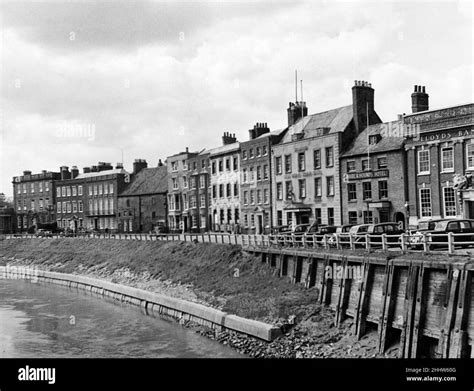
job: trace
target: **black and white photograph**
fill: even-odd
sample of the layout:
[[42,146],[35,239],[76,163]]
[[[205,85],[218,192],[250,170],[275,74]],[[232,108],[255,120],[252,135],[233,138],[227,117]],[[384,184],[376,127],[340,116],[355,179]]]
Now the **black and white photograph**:
[[92,388],[148,389],[149,382],[178,373],[174,385],[258,387],[251,377],[289,385],[347,382],[350,387],[474,390],[474,4],[469,0],[366,1],[288,0],[155,0],[0,0],[0,390]]

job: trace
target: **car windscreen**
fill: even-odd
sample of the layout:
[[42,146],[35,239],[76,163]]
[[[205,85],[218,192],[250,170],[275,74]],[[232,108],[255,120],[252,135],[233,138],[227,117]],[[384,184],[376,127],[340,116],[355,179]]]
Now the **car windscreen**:
[[448,222],[449,221],[440,221],[435,223],[433,228],[432,229],[436,231],[442,231],[446,230],[446,229]]

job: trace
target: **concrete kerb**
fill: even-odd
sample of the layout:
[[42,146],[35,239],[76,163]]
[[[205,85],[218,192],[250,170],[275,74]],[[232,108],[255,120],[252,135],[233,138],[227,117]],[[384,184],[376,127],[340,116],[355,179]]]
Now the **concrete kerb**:
[[[159,294],[102,280],[84,276],[54,272],[37,270],[34,277],[41,281],[82,289],[92,293],[97,292],[104,296],[112,297],[130,304],[144,307],[155,313],[165,313],[179,319],[183,317],[190,319],[195,318],[213,326],[221,327],[252,336],[268,341],[272,341],[282,333],[280,329],[272,325],[261,322],[240,317],[196,303]],[[5,278],[6,266],[0,266],[0,278]],[[20,272],[15,277],[15,269],[8,270],[12,277],[23,278]]]

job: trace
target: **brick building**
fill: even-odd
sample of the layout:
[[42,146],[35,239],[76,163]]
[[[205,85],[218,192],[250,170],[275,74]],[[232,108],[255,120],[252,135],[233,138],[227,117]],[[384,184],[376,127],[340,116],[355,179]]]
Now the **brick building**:
[[54,223],[56,220],[54,181],[61,179],[60,172],[43,171],[38,174],[32,174],[31,171],[24,171],[22,176],[13,177],[14,206],[16,213],[16,224],[18,231],[25,231],[30,227],[35,226],[39,223]]
[[405,184],[406,180],[405,156],[403,145],[405,140],[394,133],[391,138],[386,129],[399,129],[403,121],[399,120],[394,122],[377,124],[369,126],[356,138],[351,146],[343,153],[340,161],[342,180],[341,186],[342,204],[342,224],[380,223],[394,221],[406,225],[406,211],[405,204],[407,197]]
[[209,213],[210,195],[210,165],[209,152],[205,150],[197,154],[191,155],[187,161],[187,175],[182,177],[187,181],[183,190],[183,195],[186,199],[185,208],[182,214],[187,221],[186,223],[187,231],[196,232],[205,232],[210,230],[212,225],[212,220]]
[[240,155],[240,169],[241,173],[240,184],[240,203],[242,232],[247,233],[255,233],[260,234],[264,232],[268,232],[273,220],[272,206],[271,202],[272,198],[272,159],[271,157],[272,145],[280,141],[286,130],[279,130],[271,132],[266,123],[257,123],[253,128],[249,130],[249,141],[240,143],[241,154]]
[[[84,172],[72,180],[82,184],[83,198],[83,224],[86,230],[95,230],[107,232],[116,232],[118,229],[118,194],[123,191],[130,181],[130,174],[124,170],[122,164],[118,163],[115,169],[110,163],[101,162],[96,166],[88,167],[84,168]],[[134,171],[138,171],[140,166],[146,165],[146,162],[139,160],[135,160],[134,167]],[[66,190],[66,198],[60,202],[68,202],[67,189]],[[72,196],[72,187],[71,189],[71,198]],[[61,189],[61,195],[63,194]]]
[[4,193],[0,193],[0,234],[5,234],[14,233],[16,230],[16,226],[17,224],[15,216],[15,210],[12,202],[7,201],[7,199]]
[[118,196],[118,228],[119,232],[150,232],[157,226],[167,227],[167,196],[168,190],[167,167],[163,165],[160,159],[157,167],[148,168],[145,160],[135,161],[134,172],[131,176],[130,183],[122,190]]
[[70,171],[68,166],[62,166],[60,169],[61,179],[55,182],[56,202],[57,227],[64,229],[71,229],[72,231],[77,232],[85,229],[85,214],[84,208],[86,197],[84,189],[84,185],[86,182],[84,178],[78,179],[79,171],[76,166],[73,166]]
[[209,150],[209,157],[211,168],[210,186],[211,188],[211,201],[210,206],[212,218],[212,229],[216,231],[235,232],[240,230],[240,143],[236,140],[235,135],[225,132],[223,138],[223,146]]
[[419,221],[428,219],[452,217],[465,217],[474,218],[474,189],[472,185],[472,176],[474,172],[474,136],[473,107],[472,103],[433,110],[429,110],[428,97],[424,86],[416,86],[412,96],[412,113],[404,116],[404,132],[409,133],[405,146],[407,158],[407,177],[409,208],[409,219],[410,225],[417,225]]
[[339,163],[341,153],[349,147],[355,137],[366,128],[368,123],[373,124],[382,122],[374,110],[374,90],[369,83],[356,81],[352,89],[352,104],[328,111],[306,116],[307,109],[304,102],[290,103],[288,110],[288,130],[280,142],[272,147],[274,157],[273,206],[274,210],[273,225],[284,225],[308,223],[315,221],[321,224],[340,225],[343,220],[341,212],[342,207],[340,170]]
[[188,233],[192,226],[192,219],[189,215],[188,206],[188,159],[198,156],[198,152],[189,152],[187,146],[185,151],[168,157],[166,161],[168,182],[168,225],[171,231],[183,230]]

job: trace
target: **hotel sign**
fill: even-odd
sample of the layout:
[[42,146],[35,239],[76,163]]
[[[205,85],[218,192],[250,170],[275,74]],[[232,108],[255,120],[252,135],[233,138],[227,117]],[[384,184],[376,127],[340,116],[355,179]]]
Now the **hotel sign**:
[[358,180],[376,178],[384,177],[388,177],[389,175],[389,170],[383,169],[385,170],[370,171],[366,171],[350,173],[347,173],[343,175],[343,182],[347,182],[351,180]]

